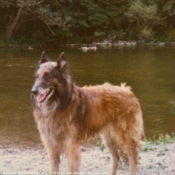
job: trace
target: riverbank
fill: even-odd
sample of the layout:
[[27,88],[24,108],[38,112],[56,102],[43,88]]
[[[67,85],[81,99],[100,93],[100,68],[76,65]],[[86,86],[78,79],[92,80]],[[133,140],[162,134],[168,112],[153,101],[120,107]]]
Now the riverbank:
[[[46,151],[41,144],[36,147],[28,147],[14,146],[10,148],[2,146],[0,148],[1,161],[0,162],[0,175],[9,174],[17,174],[15,175],[24,174],[35,174],[39,173],[48,174],[49,170],[49,163]],[[142,142],[142,150],[139,154],[139,163],[137,173],[137,175],[171,175],[175,174],[175,142],[166,144],[161,143],[158,145],[151,145],[147,142]],[[109,174],[111,160],[110,155],[106,149],[101,151],[99,147],[90,146],[92,147],[82,147],[80,170],[82,172],[95,172],[100,174],[104,173],[105,174]],[[125,175],[129,174],[128,172],[128,168],[120,161],[117,175]],[[64,154],[61,158],[60,172],[67,172],[67,161]]]
[[25,49],[32,50],[40,48],[55,49],[59,47],[76,48],[80,49],[84,51],[91,50],[97,50],[97,48],[104,49],[116,48],[119,47],[119,48],[124,47],[129,47],[144,46],[175,46],[175,42],[154,42],[136,41],[127,41],[119,40],[115,42],[112,42],[110,41],[105,40],[100,42],[84,43],[73,43],[60,45],[54,46],[49,46],[45,47],[34,45],[36,44],[32,45],[32,46],[27,43],[23,44],[10,44],[10,45],[5,43],[0,45],[0,49]]
[[86,49],[86,51],[89,47],[89,50],[97,50],[92,48],[96,48],[94,47],[98,48],[104,48],[104,49],[108,48],[123,47],[133,47],[141,45],[144,46],[142,45],[149,46],[154,46],[152,45],[159,46],[163,46],[167,45],[174,46],[175,44],[175,42],[153,42],[137,41],[127,41],[119,40],[115,42],[112,42],[110,41],[105,40],[100,42],[95,42],[88,44],[87,43],[83,44],[77,44],[73,43],[71,44],[61,45],[69,48],[79,48],[83,50],[84,49]]

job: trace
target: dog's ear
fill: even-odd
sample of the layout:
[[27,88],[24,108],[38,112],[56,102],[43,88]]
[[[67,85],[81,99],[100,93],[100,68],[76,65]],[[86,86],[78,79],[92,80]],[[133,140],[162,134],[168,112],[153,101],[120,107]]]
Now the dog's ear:
[[66,62],[66,57],[64,52],[62,52],[59,57],[57,61],[57,65],[61,72],[66,71],[65,73],[69,73],[67,71],[69,70],[67,60]]
[[39,65],[46,62],[50,61],[50,60],[47,55],[46,55],[44,51],[42,53],[39,61],[38,64]]

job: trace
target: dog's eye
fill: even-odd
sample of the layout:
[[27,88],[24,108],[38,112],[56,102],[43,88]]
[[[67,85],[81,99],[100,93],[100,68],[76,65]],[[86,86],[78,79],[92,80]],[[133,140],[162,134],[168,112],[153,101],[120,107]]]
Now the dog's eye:
[[44,75],[44,78],[49,79],[51,78],[51,75],[50,74],[46,72]]

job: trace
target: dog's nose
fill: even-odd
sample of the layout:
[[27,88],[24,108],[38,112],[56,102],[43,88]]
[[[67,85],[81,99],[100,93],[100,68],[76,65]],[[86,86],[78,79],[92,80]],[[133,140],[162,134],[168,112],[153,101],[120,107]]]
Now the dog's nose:
[[34,95],[37,95],[38,93],[38,89],[34,87],[31,89],[31,93]]

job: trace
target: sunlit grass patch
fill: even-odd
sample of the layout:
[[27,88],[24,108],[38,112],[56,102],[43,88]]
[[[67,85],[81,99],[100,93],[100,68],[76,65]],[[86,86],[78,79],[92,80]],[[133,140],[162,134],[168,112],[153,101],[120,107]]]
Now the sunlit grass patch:
[[174,132],[173,134],[172,132],[172,135],[167,134],[163,135],[165,134],[160,134],[157,139],[155,136],[153,139],[145,139],[142,141],[141,142],[141,149],[139,150],[144,151],[152,151],[158,148],[156,147],[159,146],[164,145],[166,144],[175,142]]

